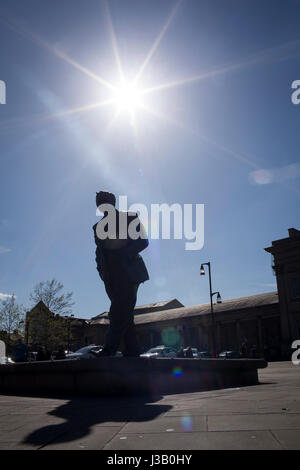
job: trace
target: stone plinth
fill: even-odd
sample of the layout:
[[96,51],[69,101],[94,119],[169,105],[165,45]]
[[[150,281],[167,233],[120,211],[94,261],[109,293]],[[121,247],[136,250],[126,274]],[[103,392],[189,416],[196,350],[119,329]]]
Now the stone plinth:
[[26,393],[55,395],[59,394],[82,395],[112,395],[142,393],[158,394],[177,393],[258,384],[258,378],[257,369],[267,367],[267,362],[262,359],[190,359],[110,357],[95,359],[80,359],[10,364],[6,365],[0,365],[0,393],[6,392],[19,394]]

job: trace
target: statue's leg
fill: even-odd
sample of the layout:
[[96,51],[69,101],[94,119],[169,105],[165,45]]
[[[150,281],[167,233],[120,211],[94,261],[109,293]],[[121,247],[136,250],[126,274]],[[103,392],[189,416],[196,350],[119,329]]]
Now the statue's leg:
[[[133,328],[133,311],[136,301],[137,286],[125,280],[121,280],[105,287],[111,300],[111,305],[109,314],[110,322],[105,341],[104,350],[111,355],[114,355],[118,350],[122,338],[129,328],[129,335]],[[132,341],[135,340],[133,336]]]
[[134,321],[134,309],[136,302],[137,296],[137,292],[139,284],[131,284],[128,288],[129,292],[128,293],[128,305],[130,313],[129,314],[131,319],[129,324],[123,335],[124,349],[124,353],[123,351],[124,356],[139,357],[140,353],[140,349],[136,332]]

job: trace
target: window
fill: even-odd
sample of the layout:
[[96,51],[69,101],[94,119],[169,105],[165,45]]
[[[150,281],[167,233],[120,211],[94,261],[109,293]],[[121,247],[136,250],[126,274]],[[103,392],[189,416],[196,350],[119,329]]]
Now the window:
[[292,299],[300,299],[300,276],[299,276],[291,279],[291,295]]

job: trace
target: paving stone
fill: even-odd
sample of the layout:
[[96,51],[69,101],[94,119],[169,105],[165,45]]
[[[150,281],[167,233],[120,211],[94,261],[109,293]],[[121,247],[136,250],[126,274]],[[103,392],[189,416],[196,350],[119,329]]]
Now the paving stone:
[[9,442],[1,441],[0,444],[0,450],[37,450],[39,446],[38,445],[28,444],[24,444],[17,442]]
[[233,415],[211,416],[208,417],[208,430],[211,431],[250,430],[287,429],[298,429],[300,433],[300,414],[258,414],[246,415]]
[[226,449],[239,450],[272,450],[281,449],[280,445],[269,431],[259,431],[257,432],[206,432],[184,433],[165,433],[143,434],[126,434],[122,432],[114,437],[104,448],[104,450],[158,450],[162,449],[167,450],[222,450]]
[[283,399],[272,400],[270,403],[269,401],[263,402],[259,402],[258,407],[258,412],[263,413],[294,413],[299,413],[300,415],[300,403],[299,399],[297,400],[290,401],[288,396],[287,398]]
[[216,414],[216,415],[232,413],[246,413],[257,412],[257,404],[253,402],[245,402],[229,401],[225,402],[220,400],[216,399],[213,402],[209,401],[202,403],[195,403],[192,408],[191,405],[176,407],[171,410],[167,412],[165,416],[181,416],[186,414],[191,416],[200,415],[210,415]]
[[70,431],[62,435],[45,446],[40,450],[99,450],[103,448],[116,434],[122,428],[110,427],[103,427],[95,426],[86,434],[81,432],[79,429]]
[[180,432],[184,431],[187,432],[206,431],[206,417],[204,416],[187,417],[187,416],[180,417],[170,417],[158,418],[154,420],[146,422],[132,422],[125,425],[122,432],[127,433],[155,433],[160,432],[164,433],[169,432]]
[[48,442],[62,433],[66,432],[69,428],[67,424],[56,418],[49,419],[47,416],[26,424],[18,423],[21,425],[15,429],[6,429],[4,428],[0,430],[0,442],[12,442],[21,444],[27,447],[38,447]]
[[300,450],[300,434],[299,430],[275,430],[271,432],[275,437],[285,449],[290,450]]

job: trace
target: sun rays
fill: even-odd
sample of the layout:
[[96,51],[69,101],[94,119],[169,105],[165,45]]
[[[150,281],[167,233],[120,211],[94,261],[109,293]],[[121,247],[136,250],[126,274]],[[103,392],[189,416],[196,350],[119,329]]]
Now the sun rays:
[[[111,114],[103,131],[104,135],[113,129],[118,121],[122,119],[122,125],[128,123],[137,137],[137,127],[143,113],[161,120],[167,121],[172,125],[193,133],[208,143],[208,139],[197,130],[188,128],[184,123],[177,121],[173,115],[165,114],[155,107],[149,98],[156,93],[199,82],[206,79],[237,71],[260,64],[280,59],[286,56],[287,52],[298,55],[300,41],[296,40],[281,44],[269,49],[262,50],[239,61],[208,69],[194,75],[155,84],[149,83],[143,86],[143,76],[169,29],[184,2],[180,0],[176,1],[149,49],[133,77],[129,80],[127,73],[127,69],[123,64],[118,43],[118,38],[114,26],[108,0],[103,0],[106,21],[112,49],[112,55],[116,65],[116,76],[112,79],[108,79],[97,72],[83,65],[57,46],[53,46],[45,40],[16,22],[0,20],[3,23],[11,29],[29,39],[50,52],[70,66],[84,74],[95,86],[96,92],[102,93],[101,98],[89,103],[70,108],[61,107],[55,112],[44,115],[36,115],[30,119],[26,119],[26,123],[50,120],[86,113],[99,109],[99,112],[104,113],[104,109],[109,108]],[[226,149],[227,153],[231,153],[231,156],[241,159],[250,166],[254,167],[253,163],[244,156],[239,156]],[[213,142],[214,146],[218,145],[220,150],[224,150],[223,146]]]
[[179,0],[176,4],[174,8],[172,10],[163,27],[158,35],[145,59],[142,64],[134,80],[134,85],[136,85],[150,61],[152,57],[157,49],[165,34],[167,30],[175,16],[179,7],[183,0]]
[[119,85],[117,86],[110,84],[112,88],[112,102],[108,104],[115,104],[116,110],[106,129],[106,133],[110,130],[121,115],[125,113],[129,118],[129,123],[134,129],[135,136],[137,134],[136,121],[136,112],[139,108],[148,111],[141,97],[152,92],[145,88],[142,88],[139,83],[146,68],[150,62],[165,34],[168,28],[172,22],[177,12],[179,7],[183,0],[178,0],[172,10],[158,35],[138,70],[134,78],[130,81],[125,77],[125,72],[122,65],[117,39],[109,7],[108,1],[104,0],[104,4],[107,20],[108,28],[115,60],[119,77]]
[[[143,88],[139,84],[145,71],[175,16],[183,0],[178,0],[169,15],[133,79],[130,82],[125,75],[125,71],[122,64],[116,35],[108,2],[108,0],[103,1],[106,16],[108,29],[118,74],[118,85],[115,85],[113,81],[109,81],[78,62],[71,57],[65,52],[50,44],[45,40],[27,29],[23,26],[18,25],[11,21],[5,21],[6,26],[18,33],[30,39],[40,46],[46,49],[57,57],[65,62],[72,67],[81,72],[98,84],[103,86],[108,91],[108,98],[97,102],[63,110],[49,115],[38,116],[34,119],[49,120],[61,117],[88,111],[98,108],[111,107],[116,107],[113,115],[106,128],[106,132],[110,130],[121,116],[126,117],[129,124],[135,128],[135,135],[137,131],[136,126],[136,112],[138,108],[147,111],[142,100],[143,95],[150,94],[152,90]],[[160,86],[153,88],[153,91],[159,90]]]

